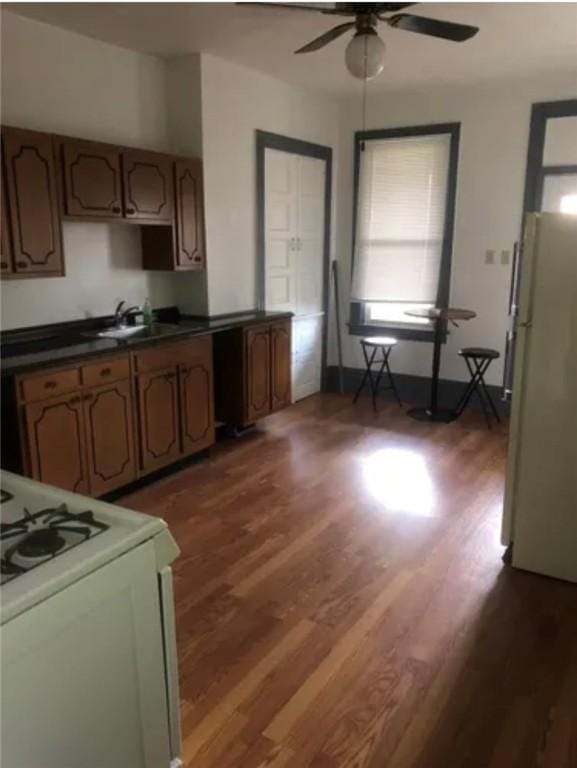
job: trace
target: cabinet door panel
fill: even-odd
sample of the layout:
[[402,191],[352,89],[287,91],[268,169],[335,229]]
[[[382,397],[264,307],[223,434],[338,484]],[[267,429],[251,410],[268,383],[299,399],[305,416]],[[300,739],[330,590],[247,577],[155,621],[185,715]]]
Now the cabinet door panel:
[[172,218],[172,163],[170,159],[151,153],[136,151],[124,151],[122,159],[123,165],[124,195],[124,210],[127,218],[171,222]]
[[122,217],[121,194],[120,156],[118,150],[90,142],[66,140],[62,145],[65,203],[65,211],[68,216],[110,218],[118,218]]
[[81,395],[68,395],[30,404],[24,408],[24,418],[28,443],[29,468],[30,474],[33,478],[45,483],[76,492],[87,493],[88,488],[85,452],[85,431]]
[[5,178],[5,174],[2,170],[2,180],[0,194],[1,194],[0,205],[0,273],[4,275],[8,275],[12,273],[13,269],[12,256],[11,251],[7,217],[7,201],[4,182]]
[[202,269],[205,265],[204,240],[203,188],[202,165],[200,161],[191,161],[178,160],[175,165],[176,209],[176,258],[177,266],[184,268],[195,268]]
[[132,399],[129,379],[95,388],[83,396],[84,402],[87,444],[88,466],[91,495],[98,496],[133,481],[136,476],[133,439]]
[[184,453],[191,453],[202,449],[214,443],[214,414],[212,360],[212,354],[187,361],[179,367],[182,449]]
[[11,229],[11,240],[14,272],[24,274],[63,274],[62,242],[59,215],[52,139],[49,135],[16,129],[4,129],[2,136]]
[[264,327],[249,328],[245,333],[246,394],[245,410],[247,424],[270,413],[271,407],[270,329],[268,326]]
[[179,432],[177,372],[175,367],[141,375],[138,378],[139,422],[141,468],[145,471],[151,471],[175,461],[180,456]]
[[271,328],[271,402],[272,410],[279,410],[291,404],[291,320],[275,324]]

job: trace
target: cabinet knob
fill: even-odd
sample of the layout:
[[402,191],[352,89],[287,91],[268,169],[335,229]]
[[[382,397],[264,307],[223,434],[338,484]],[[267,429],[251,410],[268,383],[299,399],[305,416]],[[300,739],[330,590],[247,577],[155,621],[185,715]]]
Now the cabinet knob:
[[74,396],[67,402],[72,405],[81,402],[81,396]]
[[47,389],[53,389],[57,387],[57,382],[50,380],[45,382],[44,387]]
[[112,207],[112,212],[116,214],[120,214],[121,213],[121,209],[119,206],[116,206]]
[[126,214],[128,215],[132,215],[135,213],[135,209],[133,208],[126,208]]
[[86,401],[92,400],[94,396],[93,393],[87,393],[83,396],[83,400]]
[[166,374],[165,378],[168,382],[169,381],[175,378],[176,375],[175,372],[171,372],[171,373]]
[[103,368],[100,372],[100,376],[106,376],[111,374],[111,368],[107,367],[108,368]]
[[19,268],[24,269],[28,267],[28,263],[24,261],[18,261],[17,260],[16,265]]

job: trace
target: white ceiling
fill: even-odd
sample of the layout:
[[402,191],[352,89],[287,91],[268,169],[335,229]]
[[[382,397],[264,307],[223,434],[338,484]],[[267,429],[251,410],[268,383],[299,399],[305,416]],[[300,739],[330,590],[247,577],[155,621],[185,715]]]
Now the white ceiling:
[[[351,78],[344,66],[344,50],[350,36],[345,36],[319,52],[297,56],[292,51],[344,19],[299,9],[259,8],[230,3],[73,3],[11,3],[5,7],[12,12],[134,50],[164,56],[202,51],[214,54],[307,88],[337,94],[358,91],[358,82]],[[460,83],[534,75],[538,72],[577,69],[577,3],[421,3],[413,10],[418,14],[477,25],[481,30],[475,38],[463,43],[453,43],[393,29],[381,24],[380,33],[387,46],[387,66],[373,88],[396,89],[408,86]]]

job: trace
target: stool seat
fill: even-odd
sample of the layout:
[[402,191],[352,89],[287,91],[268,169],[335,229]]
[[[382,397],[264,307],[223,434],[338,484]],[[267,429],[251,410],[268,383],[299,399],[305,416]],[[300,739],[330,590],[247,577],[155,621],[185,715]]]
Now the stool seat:
[[362,338],[361,343],[370,346],[384,346],[389,347],[393,346],[397,344],[397,339],[392,337],[381,336],[376,336],[372,337],[366,337]]
[[500,353],[496,350],[488,348],[476,347],[469,347],[458,350],[458,354],[465,358],[477,358],[489,360],[500,358]]

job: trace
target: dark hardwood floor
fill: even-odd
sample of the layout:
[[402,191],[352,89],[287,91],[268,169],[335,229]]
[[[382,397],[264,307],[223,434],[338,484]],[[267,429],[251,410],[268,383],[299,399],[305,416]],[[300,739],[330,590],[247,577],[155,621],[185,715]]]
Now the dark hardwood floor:
[[506,451],[505,430],[487,431],[480,415],[470,413],[451,425],[430,425],[413,421],[395,404],[386,404],[375,418],[366,397],[353,407],[348,396],[318,395],[263,421],[254,433],[215,446],[210,458],[121,500],[127,506],[166,518],[183,552],[174,569],[180,665],[184,762],[187,768],[577,768],[577,587],[503,566],[499,534]]

